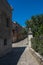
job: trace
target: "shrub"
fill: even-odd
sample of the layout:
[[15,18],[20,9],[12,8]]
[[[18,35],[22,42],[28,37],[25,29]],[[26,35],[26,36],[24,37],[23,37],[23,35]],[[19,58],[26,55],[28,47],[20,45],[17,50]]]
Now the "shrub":
[[32,47],[35,51],[39,53],[43,56],[43,36],[42,38],[38,37],[40,38],[37,37],[35,37],[31,39],[32,43]]

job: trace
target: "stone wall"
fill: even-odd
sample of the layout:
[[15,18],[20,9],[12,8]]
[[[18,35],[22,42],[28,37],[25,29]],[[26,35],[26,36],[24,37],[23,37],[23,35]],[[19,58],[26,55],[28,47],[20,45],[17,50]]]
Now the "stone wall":
[[33,49],[31,48],[29,49],[32,54],[36,59],[39,63],[41,65],[43,65],[43,57]]
[[0,0],[0,57],[1,57],[7,53],[11,51],[12,47],[11,49],[12,45],[11,32],[12,27],[11,24],[12,19],[11,21],[12,13],[12,11],[10,6],[6,0]]
[[11,41],[12,43],[11,39],[7,39],[7,43],[8,44],[4,45],[4,39],[1,39],[0,37],[0,57],[4,56],[5,54],[11,51],[12,48]]
[[[7,13],[7,16],[11,16],[12,15],[11,13],[13,12],[11,11],[11,7],[6,0],[0,0],[0,5],[1,7],[0,7],[0,11],[4,11],[5,13]],[[8,15],[9,14],[9,15]]]

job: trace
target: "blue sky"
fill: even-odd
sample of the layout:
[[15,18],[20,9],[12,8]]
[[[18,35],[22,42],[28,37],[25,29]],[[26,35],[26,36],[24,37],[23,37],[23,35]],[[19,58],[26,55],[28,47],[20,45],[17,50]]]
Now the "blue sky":
[[12,15],[12,19],[13,23],[15,21],[17,21],[20,25],[25,26],[25,22],[26,20],[31,18],[31,16],[41,14],[43,14],[43,0],[8,0],[9,4],[13,7]]

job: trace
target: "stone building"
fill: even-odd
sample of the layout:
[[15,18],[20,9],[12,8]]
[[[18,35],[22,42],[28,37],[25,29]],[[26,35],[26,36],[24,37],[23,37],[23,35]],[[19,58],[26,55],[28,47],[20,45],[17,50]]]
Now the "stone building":
[[11,44],[12,45],[11,32],[11,23],[12,19],[11,21],[12,15],[12,9],[8,2],[6,1],[8,0],[0,0],[0,57],[11,51],[11,46],[12,48]]
[[12,21],[12,42],[15,42],[17,39],[17,33],[15,27],[16,29],[16,23],[13,23]]
[[21,26],[17,23],[16,22],[12,22],[12,42],[15,42],[21,40],[23,37],[22,33],[21,35],[22,26]]

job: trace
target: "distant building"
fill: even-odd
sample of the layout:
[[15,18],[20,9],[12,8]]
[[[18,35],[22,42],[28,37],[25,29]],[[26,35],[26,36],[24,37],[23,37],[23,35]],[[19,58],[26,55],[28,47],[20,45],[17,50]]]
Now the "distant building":
[[0,0],[0,57],[11,51],[12,40],[11,39],[11,23],[12,19],[11,21],[12,15],[12,9],[8,2],[6,1],[8,0]]
[[17,23],[16,22],[12,22],[12,42],[15,42],[21,40],[23,37],[22,33],[21,35],[22,26],[21,26]]

